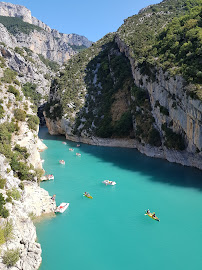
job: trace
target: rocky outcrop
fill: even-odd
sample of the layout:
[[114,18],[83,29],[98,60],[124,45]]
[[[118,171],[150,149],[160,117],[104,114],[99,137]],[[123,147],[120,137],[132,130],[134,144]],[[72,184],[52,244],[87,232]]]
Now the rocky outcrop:
[[71,56],[76,54],[78,52],[70,46],[80,46],[89,47],[93,44],[86,37],[75,34],[67,34],[59,33],[59,31],[52,29],[44,23],[39,20],[31,15],[31,11],[23,6],[11,4],[10,3],[0,2],[0,16],[19,17],[25,22],[35,25],[41,28],[41,31],[34,30],[28,35],[21,33],[15,36],[17,43],[17,47],[26,47],[30,49],[36,53],[36,54],[40,54],[49,59],[57,62],[61,64],[67,61]]
[[[41,256],[41,248],[40,244],[36,242],[36,229],[33,223],[32,218],[41,216],[43,214],[53,214],[56,206],[54,202],[49,195],[48,192],[38,186],[38,184],[26,181],[24,181],[24,191],[20,190],[18,186],[20,180],[13,176],[12,170],[8,175],[7,169],[9,169],[9,165],[7,165],[4,157],[0,155],[1,172],[1,176],[7,178],[7,182],[6,187],[10,189],[14,187],[21,193],[21,197],[20,201],[13,200],[13,203],[7,203],[6,206],[10,213],[8,220],[13,224],[13,238],[5,244],[1,246],[1,255],[8,249],[19,249],[20,254],[20,258],[15,267],[11,268],[7,268],[5,264],[4,265],[2,261],[2,257],[0,257],[0,269],[5,270],[9,269],[28,270],[38,269],[42,261]],[[0,190],[0,192],[6,197],[6,193],[4,190]],[[6,221],[0,220],[1,225]]]

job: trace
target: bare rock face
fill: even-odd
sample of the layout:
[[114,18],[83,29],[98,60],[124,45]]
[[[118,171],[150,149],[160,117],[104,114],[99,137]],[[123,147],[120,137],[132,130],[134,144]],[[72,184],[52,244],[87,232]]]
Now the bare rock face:
[[[43,63],[37,54],[31,51],[28,54],[23,48],[22,50],[23,54],[20,54],[15,51],[16,47],[19,47],[19,44],[16,38],[8,32],[6,28],[0,23],[0,42],[7,46],[1,45],[0,48],[0,56],[4,57],[9,67],[14,70],[19,74],[18,80],[23,84],[29,82],[37,85],[36,91],[44,96],[49,94],[50,86],[50,77],[56,74],[47,66]],[[26,47],[25,44],[24,42],[21,46]],[[25,35],[26,39],[28,37]]]
[[[74,46],[80,46],[89,47],[93,44],[86,37],[75,34],[66,34],[60,33],[56,30],[51,28],[47,25],[31,15],[31,11],[25,7],[20,5],[15,5],[10,3],[0,2],[0,16],[19,17],[25,22],[35,25],[41,28],[41,31],[35,30],[28,35],[22,33],[15,35],[15,46],[22,47],[26,47],[30,49],[37,54],[40,54],[49,59],[57,62],[61,64],[65,62],[72,56],[78,52],[74,48]],[[0,36],[3,36],[3,33],[0,28]]]
[[18,17],[20,17],[24,20],[23,21],[27,22],[31,24],[32,22],[31,11],[29,10],[25,7],[24,6],[16,5],[9,3],[4,2],[0,2],[0,16]]

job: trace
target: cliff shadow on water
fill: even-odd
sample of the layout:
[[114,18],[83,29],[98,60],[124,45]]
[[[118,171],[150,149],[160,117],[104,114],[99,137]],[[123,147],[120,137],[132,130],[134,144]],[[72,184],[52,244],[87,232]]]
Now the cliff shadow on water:
[[[89,145],[80,143],[80,149],[79,149],[82,153],[82,155],[88,154],[94,156],[100,160],[100,162],[106,162],[111,163],[115,166],[124,170],[129,170],[140,174],[147,177],[149,181],[157,182],[161,182],[163,184],[171,185],[188,188],[192,188],[196,189],[201,192],[202,190],[202,172],[198,169],[187,167],[160,159],[148,157],[140,153],[137,149],[119,148]],[[40,139],[49,140],[64,141],[66,137],[62,136],[51,136],[48,132],[47,128],[44,127],[40,129],[39,135]],[[66,141],[68,144],[68,146],[74,148],[77,143],[70,141]]]

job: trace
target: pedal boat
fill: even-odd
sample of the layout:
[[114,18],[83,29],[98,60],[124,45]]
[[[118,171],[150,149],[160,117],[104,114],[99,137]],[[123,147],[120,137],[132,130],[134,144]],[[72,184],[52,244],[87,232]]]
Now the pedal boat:
[[49,174],[41,177],[41,181],[52,180],[54,180],[54,175],[53,174]]
[[105,180],[101,183],[104,183],[106,185],[116,185],[116,182],[115,181]]
[[56,208],[55,213],[62,213],[68,208],[69,204],[70,203],[62,203]]
[[65,161],[63,160],[59,160],[59,163],[63,165],[65,165]]

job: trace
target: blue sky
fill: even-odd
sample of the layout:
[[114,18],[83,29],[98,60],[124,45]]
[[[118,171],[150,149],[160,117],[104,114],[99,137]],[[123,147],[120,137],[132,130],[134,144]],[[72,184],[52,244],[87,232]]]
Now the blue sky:
[[109,32],[114,32],[123,24],[123,20],[130,16],[137,14],[140,9],[151,4],[159,3],[161,1],[153,0],[102,0],[98,1],[92,0],[79,0],[75,1],[63,0],[14,0],[10,1],[3,1],[25,6],[32,11],[32,16],[36,17],[53,28],[58,30],[63,33],[75,33],[86,36],[89,40],[96,41]]

